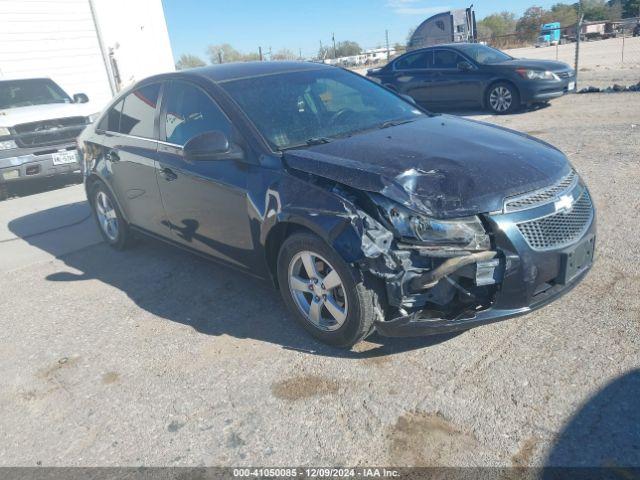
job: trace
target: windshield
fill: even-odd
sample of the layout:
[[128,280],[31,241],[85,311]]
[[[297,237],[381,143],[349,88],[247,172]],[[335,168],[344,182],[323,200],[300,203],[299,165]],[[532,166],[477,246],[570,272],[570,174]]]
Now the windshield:
[[475,61],[480,64],[492,64],[504,62],[514,58],[496,49],[484,45],[476,44],[467,44],[459,47],[465,54],[469,56]]
[[36,105],[59,103],[71,103],[71,99],[60,87],[51,80],[47,79],[27,79],[29,80],[0,81],[0,109],[4,109]]
[[317,143],[325,143],[334,138],[347,136],[375,128],[382,128],[414,120],[425,115],[414,106],[381,87],[357,75],[338,69],[321,68],[317,70],[285,73],[224,82],[220,85],[231,95],[275,150],[282,150]]

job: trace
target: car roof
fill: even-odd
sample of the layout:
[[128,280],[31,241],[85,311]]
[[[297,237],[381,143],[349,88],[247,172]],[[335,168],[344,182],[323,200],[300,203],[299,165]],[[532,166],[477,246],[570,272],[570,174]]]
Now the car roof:
[[298,71],[306,71],[336,68],[325,64],[307,62],[273,61],[263,62],[256,61],[252,62],[237,62],[196,68],[184,70],[177,72],[180,76],[187,77],[194,76],[201,77],[205,77],[214,82],[219,83],[233,80]]

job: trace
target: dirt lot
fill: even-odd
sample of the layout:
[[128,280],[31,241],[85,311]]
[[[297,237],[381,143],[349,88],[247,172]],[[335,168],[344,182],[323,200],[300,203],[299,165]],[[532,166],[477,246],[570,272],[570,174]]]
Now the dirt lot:
[[0,298],[2,325],[0,332],[0,465],[446,465],[593,465],[614,467],[619,472],[640,462],[640,278],[638,254],[640,247],[640,140],[639,93],[568,96],[541,110],[500,118],[482,118],[538,136],[564,150],[589,184],[598,209],[599,233],[597,263],[588,278],[566,297],[535,314],[452,336],[406,340],[374,338],[350,353],[331,349],[311,341],[289,318],[278,297],[266,285],[190,255],[150,241],[121,254],[100,243],[79,185],[0,203]]

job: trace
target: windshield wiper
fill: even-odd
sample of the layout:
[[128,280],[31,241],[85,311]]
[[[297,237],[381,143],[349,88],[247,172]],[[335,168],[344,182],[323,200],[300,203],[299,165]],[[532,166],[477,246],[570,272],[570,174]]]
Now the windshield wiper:
[[313,137],[311,138],[306,140],[305,143],[306,145],[311,146],[315,145],[326,144],[331,142],[331,139],[330,139],[326,137]]
[[409,123],[410,123],[416,120],[414,119],[408,119],[404,120],[401,120],[387,121],[379,125],[379,129],[384,129]]

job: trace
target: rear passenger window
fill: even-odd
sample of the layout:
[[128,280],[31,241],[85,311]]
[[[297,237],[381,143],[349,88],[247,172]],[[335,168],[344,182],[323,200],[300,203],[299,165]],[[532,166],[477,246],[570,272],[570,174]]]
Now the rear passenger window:
[[98,126],[99,130],[115,132],[119,131],[121,112],[124,100],[121,100],[109,110],[105,116],[103,117]]
[[432,68],[432,51],[428,51],[406,56],[395,63],[395,68],[399,70],[412,69],[417,69]]
[[437,69],[453,69],[457,68],[458,63],[464,61],[465,59],[457,53],[453,51],[449,50],[436,50],[434,54],[434,67]]
[[166,141],[177,145],[184,146],[188,140],[202,133],[210,131],[221,131],[230,139],[232,129],[229,120],[208,95],[197,87],[183,82],[171,82],[166,89],[166,105],[165,125]]
[[154,126],[155,112],[158,100],[160,88],[160,84],[153,84],[138,89],[125,97],[124,102],[124,107],[122,113],[119,132],[125,134],[146,138],[154,139]]

